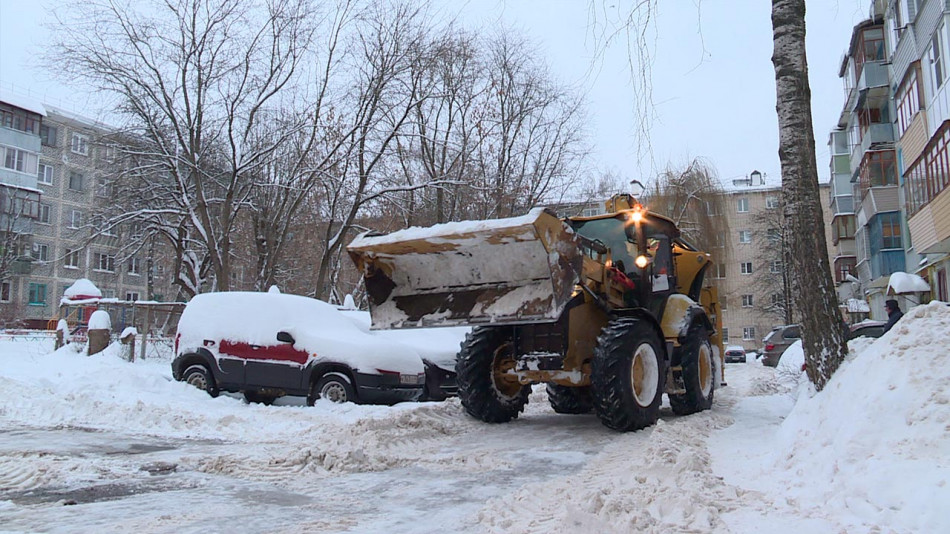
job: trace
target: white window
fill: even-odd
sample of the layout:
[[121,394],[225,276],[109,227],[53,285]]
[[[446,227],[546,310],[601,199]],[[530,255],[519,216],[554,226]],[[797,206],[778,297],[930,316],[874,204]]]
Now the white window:
[[739,242],[744,244],[751,243],[752,239],[752,232],[749,230],[739,230]]
[[48,261],[49,255],[49,246],[46,244],[33,243],[32,249],[31,258],[36,261],[40,261],[44,262]]
[[53,185],[54,167],[51,165],[40,163],[38,166],[38,183],[48,185]]
[[73,133],[71,137],[71,152],[82,155],[88,155],[89,147],[89,140],[88,136],[77,133]]
[[110,299],[115,298],[115,290],[113,289],[102,289],[102,297],[105,299]]
[[82,212],[78,210],[70,210],[69,226],[67,227],[74,229],[80,228],[82,225]]
[[729,339],[729,337],[728,328],[723,328],[722,330],[722,334],[721,336],[723,341],[728,341]]
[[725,246],[726,241],[725,232],[718,232],[716,235],[715,247],[721,248]]
[[772,306],[776,306],[782,303],[782,298],[781,294],[777,293],[773,293],[772,295],[771,293],[771,304]]
[[97,182],[96,195],[100,197],[108,198],[113,196],[113,192],[114,188],[113,182],[104,178],[99,178]]
[[779,207],[779,202],[778,197],[770,196],[766,198],[766,208],[769,209],[774,209]]
[[69,189],[76,191],[82,191],[83,185],[83,175],[75,172],[71,172],[69,178]]
[[744,327],[743,330],[743,340],[754,340],[755,338],[755,328],[753,327]]
[[32,174],[37,174],[38,170],[38,158],[37,154],[11,147],[3,146],[0,149],[0,164],[7,169],[18,172]]
[[738,198],[737,201],[737,213],[745,213],[749,212],[749,202],[748,198]]
[[935,93],[943,85],[945,72],[943,55],[944,49],[941,37],[943,32],[941,27],[934,36],[931,47],[929,51],[929,57],[932,70],[933,89]]
[[783,270],[783,262],[780,260],[773,260],[770,264],[770,273],[775,274],[781,273]]
[[125,300],[128,301],[135,301],[139,300],[139,293],[130,291],[131,292],[126,292],[125,296]]
[[742,295],[742,307],[747,307],[745,308],[753,307],[753,295],[749,294],[746,294]]
[[115,160],[117,150],[115,145],[106,145],[101,148],[102,157],[106,160],[110,162],[114,162]]
[[139,258],[135,257],[130,257],[128,264],[128,273],[132,275],[139,275],[141,271],[140,270],[140,262]]
[[777,243],[781,241],[781,233],[779,229],[773,228],[769,228],[767,231],[767,238],[771,244]]
[[64,259],[64,267],[69,268],[79,268],[79,250],[67,249]]
[[740,270],[741,274],[750,274],[753,272],[752,267],[752,262],[742,262],[740,265]]
[[0,283],[0,302],[11,302],[11,295],[12,287],[10,281],[4,281]]
[[720,299],[720,310],[722,311],[726,311],[727,309],[727,304],[728,300],[726,296],[721,296]]
[[115,272],[115,256],[101,253],[95,253],[96,270],[110,272]]

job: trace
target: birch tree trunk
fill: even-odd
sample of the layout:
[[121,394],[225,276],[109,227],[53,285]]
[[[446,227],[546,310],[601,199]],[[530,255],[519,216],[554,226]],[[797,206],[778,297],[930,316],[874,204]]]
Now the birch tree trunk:
[[837,299],[829,265],[819,193],[805,43],[805,0],[772,0],[772,17],[774,49],[772,60],[775,70],[779,132],[779,154],[782,172],[784,217],[789,235],[786,263],[790,269],[791,291],[801,318],[803,344],[807,375],[818,390],[822,389],[847,354],[845,327],[837,307]]

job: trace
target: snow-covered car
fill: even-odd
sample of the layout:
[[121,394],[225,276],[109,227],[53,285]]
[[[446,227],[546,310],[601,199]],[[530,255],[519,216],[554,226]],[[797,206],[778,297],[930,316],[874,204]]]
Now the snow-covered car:
[[740,346],[728,346],[725,350],[725,359],[724,357],[726,363],[746,363],[746,353],[744,348]]
[[224,292],[197,295],[187,304],[179,322],[172,371],[174,379],[189,383],[215,396],[221,391],[243,392],[247,401],[268,403],[283,395],[306,396],[310,406],[320,397],[339,402],[386,404],[419,399],[423,392],[425,374],[422,360],[414,349],[367,333],[327,303],[302,296],[276,293]]

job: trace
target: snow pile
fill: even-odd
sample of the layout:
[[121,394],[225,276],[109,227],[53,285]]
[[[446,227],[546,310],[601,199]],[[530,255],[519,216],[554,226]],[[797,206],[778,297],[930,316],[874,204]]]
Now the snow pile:
[[412,227],[385,235],[370,236],[366,233],[360,235],[351,242],[348,248],[355,248],[368,247],[414,240],[421,240],[445,237],[456,237],[460,234],[471,234],[489,231],[496,229],[532,225],[540,216],[545,208],[534,208],[525,216],[497,219],[453,222],[438,224],[428,227]]
[[79,278],[71,286],[64,291],[64,300],[83,300],[93,298],[101,298],[103,293],[96,287],[94,283],[89,280],[84,278]]
[[101,329],[102,330],[111,330],[111,320],[108,312],[101,310],[97,310],[92,313],[89,319],[88,328],[91,330]]
[[[946,336],[950,329],[950,306],[937,302],[911,309],[891,331],[877,340],[863,338],[851,341],[851,355],[819,394],[805,387],[774,440],[765,440],[769,451],[724,470],[727,477],[793,505],[804,517],[821,513],[851,525],[851,531],[869,531],[886,524],[895,532],[950,532],[950,452],[950,353]],[[781,360],[800,358],[790,347]]]
[[410,348],[416,351],[422,359],[429,361],[444,369],[454,370],[457,354],[467,334],[471,331],[471,327],[446,327],[420,328],[400,330],[371,330],[371,317],[369,312],[361,311],[349,311],[343,310],[341,314],[353,321],[360,329],[367,333]]

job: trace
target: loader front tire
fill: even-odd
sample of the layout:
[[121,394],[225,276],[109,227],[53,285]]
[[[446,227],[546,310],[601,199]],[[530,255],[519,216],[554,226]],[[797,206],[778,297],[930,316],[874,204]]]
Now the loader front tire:
[[611,320],[599,335],[591,364],[591,388],[595,412],[606,427],[622,431],[635,431],[654,424],[658,419],[663,390],[665,371],[663,349],[658,335],[651,325],[637,318],[623,317]]
[[555,412],[561,414],[585,414],[591,412],[593,405],[590,389],[589,387],[571,387],[548,383],[546,389],[550,404]]
[[687,415],[710,409],[712,405],[717,377],[715,360],[709,340],[708,331],[703,325],[696,323],[688,330],[686,342],[677,351],[678,358],[682,371],[682,378],[686,393],[679,395],[669,395],[670,403],[673,412],[678,415]]
[[531,386],[521,384],[517,379],[506,374],[515,364],[513,341],[510,328],[477,327],[466,336],[457,359],[456,368],[459,397],[464,408],[472,416],[485,422],[496,423],[507,422],[518,417],[526,405]]

